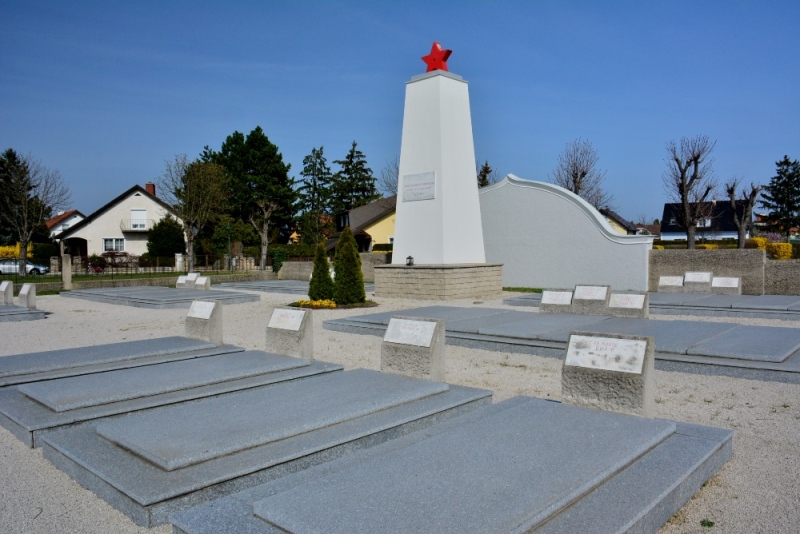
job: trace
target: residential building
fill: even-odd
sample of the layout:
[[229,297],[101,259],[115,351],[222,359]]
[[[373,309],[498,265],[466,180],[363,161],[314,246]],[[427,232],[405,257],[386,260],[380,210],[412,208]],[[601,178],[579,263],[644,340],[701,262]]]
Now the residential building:
[[354,234],[360,252],[370,252],[375,244],[392,244],[394,239],[395,215],[397,196],[382,198],[363,206],[353,209],[337,218],[337,233],[326,242],[326,250],[334,249],[338,241],[339,235],[345,226],[350,226]]
[[74,210],[62,211],[52,218],[46,221],[45,224],[50,232],[50,236],[53,237],[75,225],[76,224],[86,218],[80,211],[72,209]]
[[[734,214],[729,201],[713,201],[702,203],[699,212],[703,215],[699,220],[696,226],[696,240],[709,240],[738,239],[738,228],[735,223]],[[661,222],[661,241],[687,240],[686,231],[678,222],[680,211],[683,206],[679,203],[665,203]],[[736,201],[736,213],[740,218],[744,211],[745,201]],[[750,237],[749,231],[746,237]]]

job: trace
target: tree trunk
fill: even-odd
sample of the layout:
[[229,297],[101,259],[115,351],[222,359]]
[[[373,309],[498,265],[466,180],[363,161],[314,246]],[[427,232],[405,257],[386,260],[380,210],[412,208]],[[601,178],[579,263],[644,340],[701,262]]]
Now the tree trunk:
[[20,246],[18,266],[18,275],[22,276],[26,276],[27,254],[27,248],[29,240],[24,238],[21,235],[20,240]]
[[194,237],[190,230],[187,235],[187,257],[188,255],[187,268],[189,273],[194,272]]
[[267,261],[268,243],[268,238],[267,225],[266,222],[263,229],[260,233],[261,241],[261,259],[259,267],[259,270],[263,271],[266,270]]
[[695,249],[695,244],[696,226],[691,224],[686,227],[687,239],[687,249]]
[[738,228],[738,248],[740,249],[744,249],[746,244],[746,234],[747,228],[744,224]]

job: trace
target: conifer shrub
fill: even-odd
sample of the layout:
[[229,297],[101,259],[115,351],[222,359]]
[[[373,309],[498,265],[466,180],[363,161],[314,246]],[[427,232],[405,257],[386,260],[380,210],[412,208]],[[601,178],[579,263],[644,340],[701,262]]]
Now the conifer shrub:
[[333,299],[334,289],[334,283],[331,277],[329,264],[325,250],[324,245],[320,242],[316,248],[315,253],[314,266],[311,279],[309,285],[309,298],[313,301],[329,300]]
[[336,247],[336,252],[334,262],[335,277],[334,282],[334,301],[339,305],[346,305],[366,302],[366,296],[360,258],[352,231],[348,225],[342,232]]

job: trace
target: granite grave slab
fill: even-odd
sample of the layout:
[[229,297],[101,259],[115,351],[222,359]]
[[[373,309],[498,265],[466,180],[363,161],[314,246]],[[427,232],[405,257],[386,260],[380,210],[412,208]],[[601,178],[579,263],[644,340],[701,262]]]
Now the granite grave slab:
[[32,309],[25,307],[13,305],[14,304],[4,305],[0,304],[0,322],[10,322],[34,320],[44,319],[47,315],[44,311],[36,309]]
[[[162,309],[183,308],[188,308],[198,296],[198,292],[190,288],[176,288],[140,286],[132,287],[72,290],[60,293],[60,296],[68,298],[76,298],[113,304],[144,308]],[[217,302],[221,304],[235,304],[247,302],[257,302],[261,298],[257,295],[246,293],[213,289],[202,293],[202,299]]]
[[687,350],[687,354],[693,355],[712,356],[724,355],[730,358],[779,363],[785,360],[800,349],[800,330],[793,328],[789,328],[765,326],[738,326],[722,335],[718,335],[697,343]]

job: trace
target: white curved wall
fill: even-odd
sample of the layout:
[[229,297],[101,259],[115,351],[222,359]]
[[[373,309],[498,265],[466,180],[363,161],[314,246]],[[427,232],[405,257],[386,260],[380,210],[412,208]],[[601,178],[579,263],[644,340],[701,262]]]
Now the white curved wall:
[[479,191],[486,262],[503,264],[503,287],[573,288],[575,284],[596,284],[609,285],[615,290],[631,290],[646,291],[648,287],[648,256],[653,242],[653,236],[624,236],[616,233],[601,214],[580,197],[554,184],[520,179],[510,174],[500,182]]

